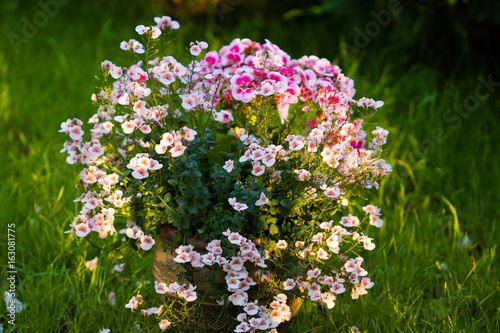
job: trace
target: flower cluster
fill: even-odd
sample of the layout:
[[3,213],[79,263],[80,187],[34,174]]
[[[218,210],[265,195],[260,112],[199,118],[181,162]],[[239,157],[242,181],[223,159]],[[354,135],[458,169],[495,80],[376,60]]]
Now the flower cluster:
[[[260,270],[268,267],[265,262],[269,257],[268,252],[259,250],[256,244],[239,234],[228,229],[223,234],[229,243],[238,249],[237,255],[229,258],[222,256],[221,240],[213,240],[206,247],[207,253],[203,255],[193,250],[193,246],[187,245],[179,247],[174,251],[178,254],[174,260],[180,264],[190,263],[192,267],[198,268],[216,265],[225,273],[225,281],[229,295],[226,299],[235,306],[241,307],[245,311],[236,316],[239,323],[234,332],[241,332],[261,330],[265,331],[276,327],[283,321],[290,320],[291,316],[290,308],[286,304],[287,296],[283,294],[275,296],[275,300],[269,304],[269,309],[265,306],[258,306],[258,300],[250,301],[247,291],[257,284],[258,277],[262,278],[265,273]],[[156,282],[156,291],[161,294],[166,291],[175,292],[184,289],[176,283],[171,283],[169,287],[162,283]],[[185,290],[178,295],[188,301],[194,301],[197,294],[193,292],[191,298],[186,297]],[[259,270],[248,271],[247,267],[259,267]],[[191,286],[187,291],[191,291]]]
[[[107,60],[102,63],[102,86],[92,97],[97,112],[88,120],[88,131],[81,119],[69,119],[61,124],[61,132],[69,136],[61,152],[67,152],[67,163],[81,165],[80,178],[82,193],[76,200],[82,206],[67,232],[80,237],[99,237],[114,250],[130,247],[147,251],[156,246],[154,236],[166,228],[174,229],[179,239],[196,238],[208,246],[200,249],[192,244],[169,246],[176,254],[174,262],[188,268],[183,274],[186,283],[171,281],[155,281],[156,293],[168,293],[186,302],[198,302],[200,289],[194,282],[194,271],[204,269],[214,272],[204,282],[212,286],[210,296],[244,310],[235,319],[235,332],[275,331],[279,324],[294,316],[286,302],[293,298],[307,299],[333,309],[339,295],[349,290],[353,299],[365,294],[374,284],[367,276],[367,261],[362,255],[376,247],[372,237],[368,237],[369,226],[383,227],[380,208],[370,204],[363,207],[364,218],[355,217],[353,202],[368,190],[379,187],[379,181],[392,170],[382,157],[389,131],[377,126],[368,130],[368,115],[383,106],[383,102],[364,97],[356,101],[353,80],[345,76],[339,67],[315,56],[304,56],[297,60],[269,41],[262,44],[246,39],[236,39],[219,50],[209,50],[205,41],[192,42],[188,47],[193,60],[185,64],[163,53],[161,41],[180,25],[167,16],[155,18],[155,26],[137,25],[138,40],[123,41],[119,47],[134,59],[131,63],[117,64]],[[126,306],[133,310],[140,306],[143,298],[135,295]],[[163,330],[173,323],[164,318],[159,324]]]

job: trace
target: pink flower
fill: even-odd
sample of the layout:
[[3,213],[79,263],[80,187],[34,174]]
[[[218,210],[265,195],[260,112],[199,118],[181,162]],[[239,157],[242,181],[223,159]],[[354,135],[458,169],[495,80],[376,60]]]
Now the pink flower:
[[191,261],[191,257],[190,257],[189,253],[184,252],[179,254],[173,259],[176,262],[180,263],[184,263],[189,262]]
[[143,25],[139,25],[135,28],[136,32],[140,35],[142,35],[146,32],[151,29],[150,27],[146,27]]
[[293,289],[296,285],[296,284],[293,279],[287,279],[287,280],[283,282],[284,288],[284,290],[289,290]]
[[182,296],[186,301],[191,302],[196,300],[197,298],[196,292],[195,292],[192,290],[187,290],[183,292]]
[[183,95],[179,96],[182,98],[182,107],[187,110],[190,110],[196,107],[197,105],[196,98],[197,100],[197,95],[193,94],[189,94],[187,95]]
[[262,160],[262,163],[266,165],[266,167],[270,167],[274,165],[276,161],[276,155],[272,153],[268,153],[266,154],[265,154]]
[[156,293],[160,294],[164,294],[169,291],[169,289],[165,283],[161,282],[155,281],[155,289]]
[[373,243],[372,242],[372,238],[370,238],[366,236],[362,235],[364,236],[360,236],[357,240],[359,240],[357,241],[363,243],[364,248],[367,250],[372,250],[377,246]]
[[91,230],[88,225],[87,223],[80,223],[75,226],[75,232],[78,237],[83,237],[87,236],[90,232]]
[[113,292],[112,292],[108,295],[108,299],[111,305],[114,306],[116,303],[115,293]]
[[381,215],[380,210],[381,209],[376,206],[372,205],[369,205],[362,207],[363,211],[365,211],[366,214],[370,214],[377,215],[377,216]]
[[260,176],[260,175],[264,174],[265,170],[265,169],[259,161],[255,162],[252,162],[252,168],[253,166],[252,173],[252,174],[256,176]]
[[359,333],[360,331],[360,329],[355,326],[352,326],[350,329],[350,333]]
[[317,278],[321,273],[321,269],[317,268],[313,269],[315,270],[309,270],[307,273],[308,276],[312,278]]
[[234,118],[231,111],[229,110],[222,110],[219,112],[214,112],[213,116],[215,120],[221,123],[229,123],[235,120],[234,119]]
[[321,243],[323,239],[323,232],[322,234],[321,232],[316,234],[312,237],[311,241],[314,242]]
[[162,138],[161,143],[168,147],[169,146],[173,145],[175,141],[174,135],[171,133],[167,133],[169,132],[162,134]]
[[112,272],[113,274],[113,271],[122,272],[124,268],[124,263],[120,264],[118,264],[113,267]]
[[171,322],[165,319],[164,319],[162,320],[161,320],[159,324],[159,328],[163,331],[167,329],[171,324]]
[[383,226],[383,220],[378,217],[377,215],[373,214],[371,214],[369,218],[370,222],[370,224],[375,226],[379,228]]
[[328,198],[333,199],[338,198],[341,194],[341,193],[340,189],[336,186],[337,187],[328,187],[324,192],[324,193]]
[[154,239],[149,235],[143,235],[140,240],[141,241],[140,248],[144,250],[150,250],[155,243]]
[[269,200],[266,196],[264,192],[262,192],[259,198],[255,203],[256,206],[261,206],[266,204],[270,201]]
[[228,239],[230,243],[235,244],[241,244],[243,237],[237,233],[231,233],[228,235]]
[[202,50],[207,48],[208,46],[209,45],[205,42],[200,42],[196,41],[196,43],[191,42],[190,52],[192,55],[197,56],[201,53]]
[[126,308],[130,308],[131,310],[136,309],[137,309],[137,308],[139,304],[139,303],[134,295],[125,306]]
[[290,149],[290,150],[295,151],[302,149],[304,146],[304,142],[301,140],[292,140],[289,145]]
[[184,126],[183,128],[184,132],[184,139],[189,142],[190,142],[194,140],[197,133],[195,130],[189,128]]
[[235,332],[237,333],[246,332],[250,330],[250,327],[248,323],[247,322],[243,322],[236,326],[236,327],[234,331]]
[[109,68],[109,73],[114,79],[118,79],[122,76],[123,72],[121,67],[114,65]]
[[273,84],[269,81],[264,81],[261,87],[260,92],[263,96],[269,96],[274,94],[275,92],[275,90]]
[[130,134],[134,131],[135,127],[135,123],[132,121],[127,121],[121,124],[124,133],[126,134]]
[[247,209],[249,207],[245,204],[236,202],[234,206],[233,207],[236,211],[241,212]]
[[248,295],[247,293],[240,290],[238,290],[236,291],[228,297],[228,300],[234,304],[232,305],[239,306],[244,306],[246,303],[248,299]]
[[287,242],[284,240],[279,240],[276,245],[279,249],[286,249],[287,245]]
[[68,130],[69,134],[69,137],[73,140],[80,140],[82,137],[84,133],[80,126],[76,125],[77,126],[73,126]]
[[344,293],[346,289],[344,288],[343,284],[338,282],[334,282],[330,289],[333,293],[339,294]]
[[120,48],[125,51],[129,51],[131,48],[130,44],[128,42],[124,41],[123,40],[120,44]]
[[128,93],[124,93],[121,95],[119,95],[118,102],[119,104],[124,105],[129,105],[130,101],[130,95]]
[[355,260],[351,259],[345,263],[344,267],[347,273],[348,272],[352,272],[357,268],[357,264],[356,264]]
[[156,39],[161,35],[161,31],[160,29],[156,27],[152,27],[151,32],[151,37],[152,39]]
[[181,156],[184,152],[186,148],[187,147],[183,146],[181,141],[176,141],[173,148],[170,149],[170,152],[172,157],[176,157]]
[[289,104],[284,102],[280,101],[277,106],[280,119],[282,124],[284,124],[284,121],[288,119],[289,111]]
[[374,286],[374,282],[372,282],[371,283],[370,278],[364,278],[361,280],[361,284],[365,289],[369,289],[373,287]]
[[227,160],[224,165],[223,167],[229,174],[234,168],[234,161],[230,159],[231,160]]
[[132,176],[137,179],[143,179],[149,176],[148,169],[144,167],[136,167],[132,173]]
[[264,156],[264,151],[258,148],[254,150],[251,155],[252,160],[256,161],[261,160]]
[[318,259],[327,260],[328,260],[330,256],[328,254],[324,249],[320,248],[317,252],[317,255]]
[[133,110],[139,115],[144,115],[146,114],[148,110],[146,107],[146,102],[141,100],[139,100],[134,103],[134,105]]
[[91,271],[93,271],[97,265],[98,257],[95,257],[95,258],[91,260],[86,262],[85,266]]
[[323,222],[320,224],[320,228],[323,229],[327,230],[328,231],[332,229],[332,225],[333,221],[328,221],[330,222]]
[[359,219],[351,214],[350,214],[346,217],[342,217],[340,223],[346,227],[355,227],[359,226],[360,222]]
[[329,310],[335,306],[335,302],[336,298],[333,294],[329,292],[324,292],[321,299],[323,301]]

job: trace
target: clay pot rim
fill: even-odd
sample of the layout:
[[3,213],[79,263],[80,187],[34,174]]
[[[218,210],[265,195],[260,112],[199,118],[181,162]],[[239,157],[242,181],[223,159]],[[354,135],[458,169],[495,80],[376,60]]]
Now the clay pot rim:
[[[172,226],[168,224],[166,224],[161,227],[159,235],[165,241],[170,241],[174,238],[178,236],[178,232],[180,229]],[[206,250],[208,243],[204,242],[201,238],[195,236],[195,237],[188,238],[184,243],[187,244],[192,244],[197,249],[201,249]],[[177,245],[181,245],[183,244],[179,244]]]

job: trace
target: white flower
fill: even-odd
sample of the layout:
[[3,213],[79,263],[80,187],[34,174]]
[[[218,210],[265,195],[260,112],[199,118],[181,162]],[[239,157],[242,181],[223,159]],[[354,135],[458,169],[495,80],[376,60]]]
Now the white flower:
[[259,198],[255,203],[256,206],[261,206],[266,204],[270,201],[269,200],[266,196],[264,192],[262,192]]
[[223,167],[229,174],[234,168],[234,161],[230,159],[231,160],[227,160],[224,165]]
[[149,235],[143,235],[140,240],[141,241],[140,248],[144,250],[150,250],[155,243],[154,239]]

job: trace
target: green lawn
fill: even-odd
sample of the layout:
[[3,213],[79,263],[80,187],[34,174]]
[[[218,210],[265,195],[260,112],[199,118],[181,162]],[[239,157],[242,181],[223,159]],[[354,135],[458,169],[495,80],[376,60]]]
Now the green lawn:
[[[331,45],[323,45],[331,32],[321,30],[322,24],[269,21],[268,35],[260,35],[251,28],[254,23],[263,31],[262,17],[251,20],[235,8],[234,15],[241,15],[241,22],[233,29],[228,29],[216,17],[208,22],[177,18],[182,28],[170,45],[178,55],[191,40],[206,40],[215,49],[237,37],[269,38],[294,57],[309,54],[332,58],[354,82],[358,97],[366,96],[384,100],[386,104],[372,120],[390,131],[387,158],[395,172],[371,195],[382,210],[385,226],[372,234],[377,245],[368,262],[375,287],[357,301],[341,296],[332,311],[323,311],[311,303],[302,309],[292,327],[292,332],[346,332],[353,324],[366,332],[495,332],[500,326],[500,304],[497,245],[499,239],[500,193],[499,121],[500,87],[477,88],[491,73],[488,69],[472,66],[468,71],[444,74],[433,66],[382,51],[370,53],[368,48],[355,57],[346,58],[339,48],[341,36],[333,37]],[[119,60],[118,42],[133,37],[136,24],[152,24],[152,18],[161,14],[156,2],[144,8],[137,5],[122,8],[117,1],[61,4],[57,13],[15,52],[7,36],[10,31],[21,36],[24,16],[29,20],[42,8],[37,4],[25,5],[12,1],[0,4],[0,25],[3,36],[0,47],[0,143],[3,152],[0,156],[1,292],[7,291],[7,230],[9,224],[15,224],[16,241],[17,297],[28,307],[15,317],[18,332],[96,332],[104,326],[114,332],[128,332],[138,323],[145,332],[158,331],[157,320],[132,313],[123,306],[137,289],[137,281],[152,280],[150,256],[130,261],[122,275],[110,273],[111,266],[122,261],[112,260],[83,240],[63,233],[79,208],[71,201],[78,195],[75,187],[77,170],[65,163],[65,155],[59,153],[65,138],[58,130],[61,122],[71,117],[86,119],[94,112],[90,97],[97,83],[94,78],[101,60]],[[0,306],[0,322],[8,333],[10,327],[3,301]],[[99,257],[98,267],[91,273],[85,266],[85,261]],[[106,296],[112,291],[116,292],[117,306],[110,306]],[[476,107],[468,107],[478,90],[482,94]],[[151,286],[141,284],[142,293],[154,297]],[[297,33],[295,39],[281,25]],[[455,106],[463,106],[462,112],[453,112]],[[500,82],[500,77],[491,76],[493,81]]]

